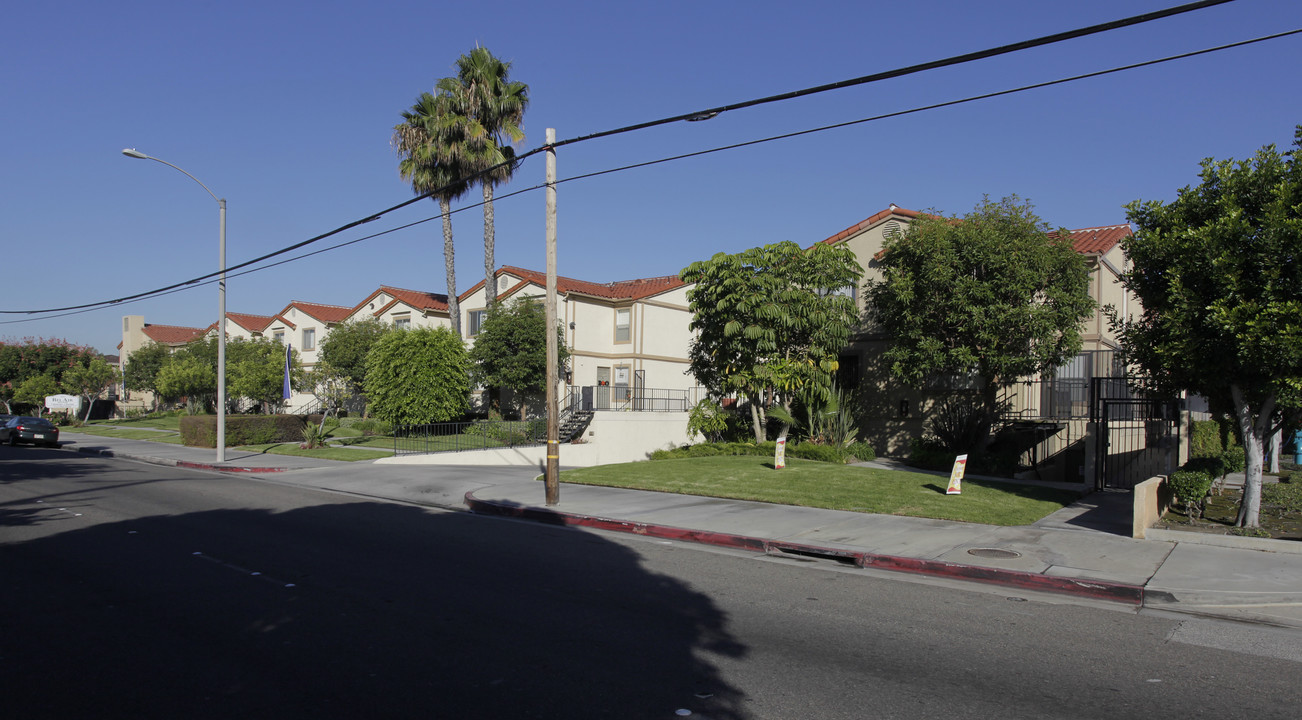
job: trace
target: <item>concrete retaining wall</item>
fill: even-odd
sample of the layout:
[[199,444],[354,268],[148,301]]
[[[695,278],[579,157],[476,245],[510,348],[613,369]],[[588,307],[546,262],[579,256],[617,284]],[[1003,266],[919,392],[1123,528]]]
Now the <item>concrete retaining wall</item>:
[[1165,476],[1155,476],[1136,485],[1133,489],[1133,506],[1132,537],[1142,539],[1146,538],[1146,533],[1170,508],[1173,495],[1165,483]]

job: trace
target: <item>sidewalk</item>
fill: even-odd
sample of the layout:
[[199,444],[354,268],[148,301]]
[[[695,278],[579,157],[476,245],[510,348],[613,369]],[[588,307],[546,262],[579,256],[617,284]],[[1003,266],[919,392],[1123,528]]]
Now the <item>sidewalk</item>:
[[1165,532],[1160,539],[1137,540],[1117,533],[1129,530],[1129,493],[1094,493],[1030,526],[1004,527],[580,485],[562,484],[558,506],[546,508],[537,469],[520,467],[372,464],[227,451],[227,462],[217,465],[214,451],[167,444],[64,433],[65,449],[185,467],[263,474],[278,481],[354,494],[562,525],[596,528],[808,559],[819,558],[848,565],[983,582],[1025,590],[1063,593],[1090,599],[1302,629],[1302,543],[1216,536],[1216,546],[1194,533]]

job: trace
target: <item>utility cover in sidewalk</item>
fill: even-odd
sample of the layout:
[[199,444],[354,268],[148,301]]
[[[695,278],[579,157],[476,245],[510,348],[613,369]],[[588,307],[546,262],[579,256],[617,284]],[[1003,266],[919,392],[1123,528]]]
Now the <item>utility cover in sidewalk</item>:
[[1008,559],[1017,558],[1022,555],[1018,552],[1009,550],[993,548],[973,548],[966,551],[970,554],[978,557]]

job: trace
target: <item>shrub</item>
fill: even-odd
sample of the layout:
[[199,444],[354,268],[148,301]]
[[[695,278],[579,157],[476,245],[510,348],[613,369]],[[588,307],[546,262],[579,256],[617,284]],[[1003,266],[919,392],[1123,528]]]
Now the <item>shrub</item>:
[[1197,470],[1181,469],[1174,472],[1168,477],[1167,482],[1173,493],[1185,506],[1187,514],[1191,520],[1202,515],[1204,501],[1211,488],[1212,478],[1205,471]]
[[930,440],[914,437],[910,445],[909,461],[912,465],[926,469],[947,470],[951,468],[954,461],[955,454],[942,443],[936,440]]
[[526,421],[487,421],[473,423],[466,427],[461,434],[471,436],[483,436],[504,445],[510,446],[533,443],[546,437],[546,419],[537,419]]
[[1242,472],[1246,466],[1246,453],[1244,447],[1237,445],[1233,445],[1226,448],[1222,454],[1221,458],[1224,468],[1223,473]]
[[866,462],[876,459],[875,450],[866,442],[859,441],[851,444],[845,449],[849,456],[848,462]]
[[382,420],[371,418],[367,418],[353,423],[351,427],[360,432],[365,436],[384,436],[391,435],[393,431],[391,424]]
[[1262,485],[1262,502],[1279,508],[1285,513],[1302,512],[1302,484],[1291,482],[1287,483],[1275,483]]
[[1215,420],[1201,420],[1191,422],[1190,439],[1190,458],[1219,458],[1224,450],[1222,444],[1220,423]]
[[[757,444],[751,443],[705,443],[666,450],[659,450],[652,453],[649,459],[656,460],[722,456],[758,456],[773,457],[776,452],[776,442],[771,441]],[[787,444],[786,453],[788,457],[835,463],[844,463],[844,455],[834,447],[805,442],[797,444]]]

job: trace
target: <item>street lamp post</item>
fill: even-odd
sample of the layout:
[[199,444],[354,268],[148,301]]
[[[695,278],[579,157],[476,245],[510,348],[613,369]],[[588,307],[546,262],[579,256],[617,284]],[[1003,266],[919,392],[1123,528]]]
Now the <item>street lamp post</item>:
[[185,170],[161,159],[147,155],[133,148],[121,150],[126,157],[157,161],[182,173],[200,185],[219,204],[219,269],[218,310],[219,314],[218,329],[217,391],[216,452],[216,462],[221,463],[225,461],[225,439],[226,399],[225,383],[226,323],[226,200],[218,197],[204,184]]

